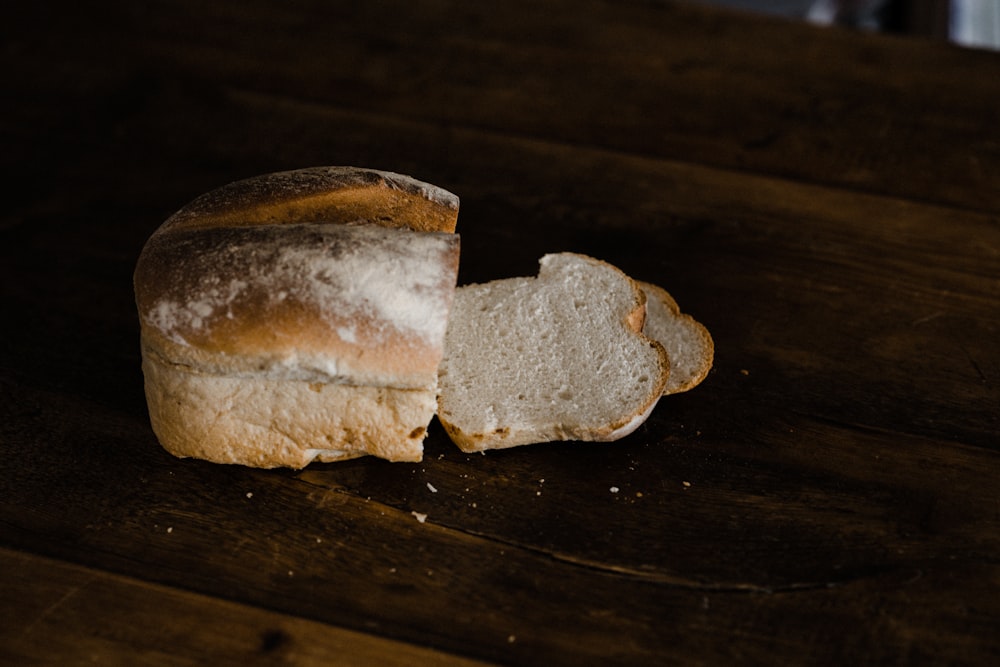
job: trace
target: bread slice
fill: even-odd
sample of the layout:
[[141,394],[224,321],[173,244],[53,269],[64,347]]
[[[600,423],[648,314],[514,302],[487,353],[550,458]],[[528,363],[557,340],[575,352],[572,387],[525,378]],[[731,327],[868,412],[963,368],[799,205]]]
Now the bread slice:
[[677,303],[665,289],[647,282],[638,281],[647,298],[644,333],[664,346],[670,360],[670,375],[664,391],[664,396],[687,391],[698,385],[708,374],[714,361],[714,342],[708,330],[691,316],[681,312]]
[[663,346],[642,334],[646,296],[639,286],[619,269],[599,260],[570,252],[543,256],[537,278],[514,278],[461,287],[456,291],[445,339],[445,352],[439,372],[438,418],[456,445],[466,453],[555,440],[611,441],[631,433],[645,420],[663,393],[669,376],[669,362]]

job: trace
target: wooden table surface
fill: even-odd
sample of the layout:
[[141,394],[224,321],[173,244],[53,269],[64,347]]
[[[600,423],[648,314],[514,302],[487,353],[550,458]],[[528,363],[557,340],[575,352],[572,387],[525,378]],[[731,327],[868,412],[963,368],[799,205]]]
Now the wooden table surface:
[[[23,2],[5,11],[1,124],[5,199],[0,226],[0,664],[693,665],[1000,664],[1000,54],[645,0],[295,2]],[[665,287],[713,333],[715,369],[695,391],[665,399],[639,431],[614,444],[558,443],[472,456],[459,453],[434,421],[421,465],[365,460],[270,471],[175,459],[159,447],[148,425],[130,275],[144,240],[171,212],[202,192],[244,176],[334,163],[411,173],[461,196],[462,283],[534,273],[542,253],[566,250],[588,253]]]

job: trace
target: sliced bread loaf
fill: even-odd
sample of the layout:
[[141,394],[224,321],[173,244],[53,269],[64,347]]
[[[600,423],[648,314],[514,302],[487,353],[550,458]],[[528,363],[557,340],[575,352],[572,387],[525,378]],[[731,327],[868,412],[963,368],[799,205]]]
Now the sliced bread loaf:
[[456,291],[445,339],[445,354],[439,370],[438,418],[454,442],[466,453],[555,440],[614,440],[634,431],[647,417],[666,388],[670,365],[663,346],[642,334],[646,296],[638,284],[610,264],[579,254],[562,253],[543,256],[537,278],[514,278],[461,287]]
[[134,279],[146,395],[152,429],[164,448],[175,455],[257,467],[302,467],[313,461],[335,461],[372,454],[392,461],[420,461],[426,432],[436,409],[437,379],[450,305],[457,279],[460,242],[455,230],[459,201],[455,195],[403,175],[349,167],[326,167],[270,174],[232,183],[198,197],[164,222],[147,241],[137,262]]

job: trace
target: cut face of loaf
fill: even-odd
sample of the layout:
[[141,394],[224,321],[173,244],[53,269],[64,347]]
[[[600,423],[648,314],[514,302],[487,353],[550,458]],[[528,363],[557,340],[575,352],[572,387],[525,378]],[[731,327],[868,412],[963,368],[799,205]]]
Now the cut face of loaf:
[[232,184],[201,196],[165,222],[148,240],[138,260],[134,277],[146,393],[152,427],[161,444],[174,455],[259,467],[301,467],[312,461],[340,460],[369,454],[396,461],[420,461],[426,429],[436,409],[437,373],[458,270],[459,238],[452,233],[459,203],[452,194],[401,175],[352,168],[322,168],[268,175]]
[[636,283],[612,265],[570,252],[543,256],[537,278],[514,278],[458,288],[455,296],[439,376],[438,418],[454,442],[464,451],[470,452],[557,440],[615,440],[639,427],[662,395],[668,379],[669,365],[663,346],[643,335],[645,295]]

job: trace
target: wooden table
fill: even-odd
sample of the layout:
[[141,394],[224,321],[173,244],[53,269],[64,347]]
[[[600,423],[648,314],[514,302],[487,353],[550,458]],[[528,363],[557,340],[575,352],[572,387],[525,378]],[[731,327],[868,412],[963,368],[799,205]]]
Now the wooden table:
[[[2,123],[5,204],[0,225],[0,663],[465,665],[1000,664],[1000,55],[645,0],[287,2],[19,3],[5,21]],[[147,423],[130,274],[143,241],[169,213],[204,191],[247,175],[321,164],[356,164],[409,173],[461,196],[462,282],[533,274],[542,253],[565,250],[589,253],[667,288],[715,336],[716,364],[703,386],[664,400],[641,430],[615,444],[551,443],[470,457],[460,453],[433,422],[423,464],[392,464],[372,459],[273,472],[174,459],[159,447]]]

